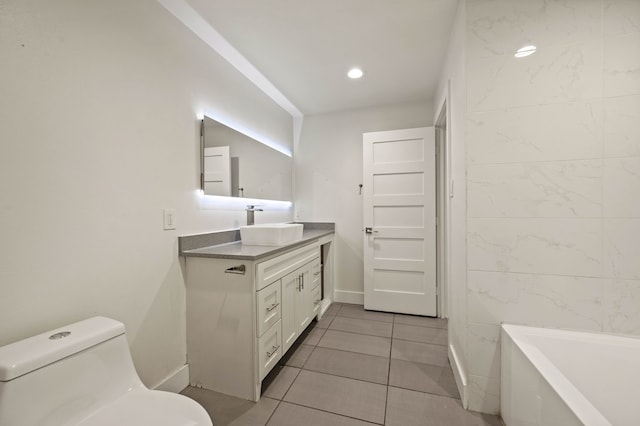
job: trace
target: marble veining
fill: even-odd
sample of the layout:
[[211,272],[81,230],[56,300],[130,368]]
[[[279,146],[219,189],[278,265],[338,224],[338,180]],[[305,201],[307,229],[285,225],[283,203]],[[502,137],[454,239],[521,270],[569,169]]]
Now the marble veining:
[[626,34],[636,32],[640,32],[640,2],[636,0],[604,0],[604,35],[613,35]]
[[474,69],[473,84],[468,84],[468,111],[475,112],[518,106],[543,104],[592,99],[602,95],[602,53],[602,40],[567,46],[550,46],[546,49],[540,49],[535,54],[521,60],[510,55],[469,59],[469,67]]
[[560,218],[538,219],[511,219],[485,219],[476,218],[468,220],[468,270],[482,270],[600,277],[602,272],[602,228],[600,219],[564,219]]
[[499,375],[493,375],[490,377],[471,374],[467,376],[468,384],[468,406],[469,410],[495,414],[500,413],[500,379]]
[[614,280],[611,286],[607,290],[604,297],[605,312],[604,321],[604,330],[610,332],[619,333],[640,334],[640,280]]
[[528,0],[504,2],[471,1],[467,2],[468,41],[471,54],[480,56],[497,55],[513,55],[516,49],[532,42],[543,48],[552,45],[567,45],[598,37],[602,24],[602,0]]
[[604,145],[605,149],[604,153],[605,157],[618,157],[635,156],[640,157],[640,95],[633,95],[629,96],[624,96],[604,99]]
[[634,157],[630,158],[626,158],[604,159],[604,217],[614,218],[615,217],[640,218],[640,196],[630,196],[630,194],[640,194],[640,157]]
[[546,326],[602,330],[603,294],[611,287],[612,279],[580,277],[477,271],[469,271],[468,295],[469,303],[468,320],[479,323],[498,324],[504,322],[544,327]]
[[500,366],[500,352],[499,345],[500,327],[496,325],[480,324],[470,323],[468,327],[468,345],[469,353],[474,355],[469,358],[469,374],[489,376],[499,376]]
[[531,163],[497,164],[470,166],[467,173],[468,201],[468,217],[600,217],[602,213],[602,160],[586,160],[543,163]]
[[605,37],[605,44],[604,67],[604,97],[621,96],[635,94],[640,94],[640,32],[627,34],[613,37]]
[[[546,327],[561,327],[640,334],[640,263],[637,255],[640,238],[640,139],[640,0],[467,0],[466,5],[466,113],[465,118],[467,291],[465,300],[451,307],[462,311],[467,328],[466,341],[453,343],[467,366],[469,408],[488,412],[497,409],[499,373],[494,367],[498,345],[490,333],[503,321]],[[513,52],[527,43],[539,47],[535,54],[521,59],[513,58]]]
[[474,137],[468,139],[467,146],[467,159],[470,164],[490,164],[499,163],[591,159],[600,158],[602,154],[603,138],[603,109],[601,101],[582,101],[509,108],[494,111],[471,113],[467,121],[467,132]]
[[640,218],[632,218],[626,219],[622,218],[620,219],[604,219],[603,223],[604,235],[604,275],[610,277],[628,279],[640,279],[640,263],[638,260],[638,241],[640,241]]

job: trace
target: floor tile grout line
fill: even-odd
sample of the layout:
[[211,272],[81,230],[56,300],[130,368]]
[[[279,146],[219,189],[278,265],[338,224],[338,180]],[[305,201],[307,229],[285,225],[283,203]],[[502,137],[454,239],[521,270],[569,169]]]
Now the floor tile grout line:
[[277,410],[281,404],[282,402],[282,400],[277,400],[278,402],[275,408],[269,416],[267,420],[264,424],[265,426],[269,425],[268,424],[271,420]]
[[[430,325],[422,324],[408,323],[400,322],[396,322],[394,317],[391,321],[386,321],[375,319],[350,316],[341,315],[340,312],[333,317],[334,320],[337,317],[344,318],[361,320],[372,321],[391,324],[391,323],[395,323],[399,325],[403,325],[416,327],[427,328],[442,330],[447,330],[447,327],[442,327]],[[418,318],[430,318],[432,317],[424,317],[418,316]],[[368,310],[364,312],[369,312]]]
[[358,354],[373,356],[379,357],[382,358],[386,358],[386,356],[375,355],[370,353],[359,352],[342,349],[337,348],[333,347],[325,346],[318,345],[317,347],[321,347],[321,348],[337,350],[347,352]]
[[[300,373],[302,370],[302,368],[298,368],[298,371],[296,375],[289,385],[284,393],[281,398],[280,401],[284,400],[284,399],[286,395],[289,391],[300,374]],[[282,371],[280,371],[279,370],[278,375],[281,374]],[[289,367],[292,368],[296,368],[294,367]]]
[[337,329],[327,329],[327,330],[344,332],[349,333],[357,334],[362,335],[375,337],[379,337],[391,339],[393,337],[391,336],[382,335],[376,334],[370,334],[362,332],[350,331],[343,330]]
[[392,339],[392,336],[388,337],[384,336],[376,335],[361,333],[351,331],[347,331],[341,330],[331,329],[327,328],[326,330],[329,330],[337,332],[348,333],[362,335],[366,336],[383,338],[388,339]]
[[461,398],[457,397],[459,398],[444,395],[436,394],[405,388],[400,387],[396,386],[387,386],[394,388],[402,390],[406,390],[423,394],[428,395],[439,397],[447,398],[453,400],[461,402]]
[[438,327],[426,325],[412,324],[411,324],[399,322],[395,324],[397,324],[400,325],[418,327],[423,328],[427,328],[439,330],[447,331],[447,328],[443,327]]
[[382,423],[372,422],[364,419],[335,412],[299,403],[290,401],[286,401],[282,400],[281,402],[306,408],[327,413],[332,414],[343,417],[356,420],[370,424],[375,425],[379,425],[384,426],[384,422]]
[[339,375],[341,374],[328,373],[325,371],[316,370],[308,368],[305,368],[304,371],[308,371],[316,373],[320,373],[332,376],[343,378],[350,379],[366,383],[376,384],[379,385],[386,386],[386,384],[384,383],[376,382],[368,380],[357,378],[347,376]]
[[386,386],[383,384],[377,383],[348,377],[345,377],[329,373],[322,372],[313,370],[304,370],[311,372],[319,374],[323,374],[323,375],[336,377],[343,378],[360,382],[371,384],[375,384],[381,386]]
[[[386,392],[385,396],[384,419],[383,421],[385,425],[387,422],[387,412],[389,397],[390,370],[391,368],[391,356],[393,345],[393,338],[389,349],[388,368],[387,375]],[[395,323],[395,316],[391,318],[393,319],[392,326],[392,336],[394,331]]]
[[418,340],[414,340],[405,338],[392,337],[392,340],[399,340],[413,342],[418,343],[422,343],[437,346],[441,346],[448,347],[448,343],[443,344],[441,343],[430,342],[426,342]]
[[338,317],[342,318],[351,319],[361,320],[378,322],[381,323],[385,323],[390,324],[393,322],[391,321],[386,321],[360,317],[346,316],[338,314],[334,317],[334,319]]
[[349,353],[368,356],[386,359],[390,359],[389,358],[388,356],[375,355],[367,353],[353,351],[342,349],[330,347],[316,345],[318,346],[315,346],[324,349],[334,350],[336,351]]
[[374,319],[366,318],[355,317],[343,316],[337,315],[334,319],[340,318],[342,320],[350,320],[364,322],[370,322],[376,324],[392,324],[392,321],[382,321]]

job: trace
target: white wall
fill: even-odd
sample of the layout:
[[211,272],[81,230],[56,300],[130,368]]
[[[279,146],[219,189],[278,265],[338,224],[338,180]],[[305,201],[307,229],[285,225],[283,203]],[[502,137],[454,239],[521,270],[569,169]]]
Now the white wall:
[[466,347],[467,307],[466,246],[466,152],[465,139],[466,105],[465,45],[466,27],[465,2],[460,0],[447,50],[447,55],[444,61],[434,105],[434,110],[437,115],[445,102],[447,110],[448,142],[447,152],[449,172],[449,190],[453,184],[453,196],[450,200],[448,219],[449,233],[449,287],[448,320],[449,343],[452,364],[459,382],[462,400],[466,400],[466,387],[470,379],[466,373],[467,355]]
[[[467,0],[467,86],[468,300],[468,372],[477,382],[475,397],[468,400],[470,409],[496,413],[499,408],[499,322],[640,334],[640,266],[637,243],[640,238],[640,46],[640,2],[625,0],[573,0],[565,2],[493,0]],[[520,60],[513,57],[514,50],[531,42],[539,48],[534,55]]]
[[335,251],[336,277],[336,300],[353,303],[363,303],[363,226],[362,203],[358,185],[362,182],[362,133],[367,132],[429,126],[433,124],[433,108],[431,102],[421,102],[311,116],[305,116],[300,141],[294,152],[294,199],[297,219],[307,221],[328,221],[336,223]]
[[[185,363],[185,284],[177,252],[177,235],[231,228],[244,223],[245,213],[238,207],[223,206],[197,196],[199,165],[198,117],[204,113],[236,123],[292,147],[292,118],[203,43],[154,0],[129,1],[67,0],[57,1],[3,0],[0,18],[0,117],[0,299],[0,345],[94,315],[105,315],[125,322],[136,368],[147,385],[155,385]],[[176,208],[178,230],[162,231],[162,208]],[[290,210],[258,212],[257,221],[291,219]]]

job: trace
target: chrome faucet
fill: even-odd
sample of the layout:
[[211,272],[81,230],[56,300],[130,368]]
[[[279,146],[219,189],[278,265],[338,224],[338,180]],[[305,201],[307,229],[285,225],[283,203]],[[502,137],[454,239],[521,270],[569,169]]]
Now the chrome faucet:
[[254,205],[247,205],[246,211],[247,213],[247,226],[254,225],[255,221],[254,212],[259,211],[263,211],[263,209],[255,208],[258,206]]

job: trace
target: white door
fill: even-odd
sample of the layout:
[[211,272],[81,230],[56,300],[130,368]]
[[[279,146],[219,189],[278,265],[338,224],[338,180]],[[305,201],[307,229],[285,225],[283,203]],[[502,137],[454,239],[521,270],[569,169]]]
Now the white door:
[[432,316],[437,316],[436,257],[435,159],[435,132],[433,127],[368,133],[363,133],[363,165],[364,173],[363,202],[365,231],[364,236],[364,309]]

